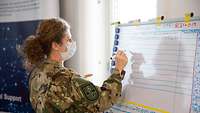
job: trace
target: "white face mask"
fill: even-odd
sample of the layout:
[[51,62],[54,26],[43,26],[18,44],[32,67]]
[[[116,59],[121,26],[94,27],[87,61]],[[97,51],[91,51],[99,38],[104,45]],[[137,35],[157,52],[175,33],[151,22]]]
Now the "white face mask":
[[60,54],[63,61],[64,59],[64,61],[69,59],[73,56],[76,51],[76,43],[77,42],[73,41],[71,43],[65,46],[66,47],[66,51],[65,52],[61,52]]

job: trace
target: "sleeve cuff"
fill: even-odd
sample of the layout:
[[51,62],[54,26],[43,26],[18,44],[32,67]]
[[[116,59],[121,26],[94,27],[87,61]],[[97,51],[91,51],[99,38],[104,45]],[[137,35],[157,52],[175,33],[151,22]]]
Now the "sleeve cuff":
[[115,69],[113,69],[112,72],[112,77],[117,78],[119,80],[123,80],[124,79],[125,71],[123,70],[122,69],[121,74],[119,70]]

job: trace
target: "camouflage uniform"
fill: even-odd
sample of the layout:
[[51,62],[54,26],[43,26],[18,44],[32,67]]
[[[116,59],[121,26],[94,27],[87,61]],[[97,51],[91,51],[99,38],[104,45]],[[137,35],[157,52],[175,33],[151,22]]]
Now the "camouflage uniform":
[[107,109],[113,105],[121,95],[121,86],[122,88],[121,82],[122,78],[119,76],[119,72],[116,70],[114,70],[111,76],[103,83],[102,87],[95,86],[90,82],[82,78],[76,73],[73,70],[63,67],[62,64],[57,62],[46,60],[31,72],[29,82],[29,87],[30,99],[32,106],[36,113],[96,113],[101,112]]

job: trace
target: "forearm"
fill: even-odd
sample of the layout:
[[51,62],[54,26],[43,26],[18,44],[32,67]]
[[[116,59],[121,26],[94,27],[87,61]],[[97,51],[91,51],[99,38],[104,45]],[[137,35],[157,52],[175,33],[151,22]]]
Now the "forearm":
[[98,107],[99,111],[103,111],[109,108],[114,104],[115,104],[121,95],[122,83],[121,85],[122,77],[120,76],[120,72],[118,70],[114,70],[110,77],[105,81],[104,82],[101,88],[99,88],[100,94],[99,100],[97,101],[98,103]]

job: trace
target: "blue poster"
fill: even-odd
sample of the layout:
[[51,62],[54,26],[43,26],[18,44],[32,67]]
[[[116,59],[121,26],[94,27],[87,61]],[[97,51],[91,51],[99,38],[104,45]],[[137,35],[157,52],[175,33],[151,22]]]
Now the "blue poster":
[[0,79],[0,112],[22,113],[32,113],[34,112],[29,101],[28,86],[28,79],[29,77],[25,70],[22,66],[22,60],[20,56],[17,52],[17,47],[19,47],[26,38],[28,36],[34,34],[39,21],[37,20],[36,20],[34,21],[18,22],[0,23]]

